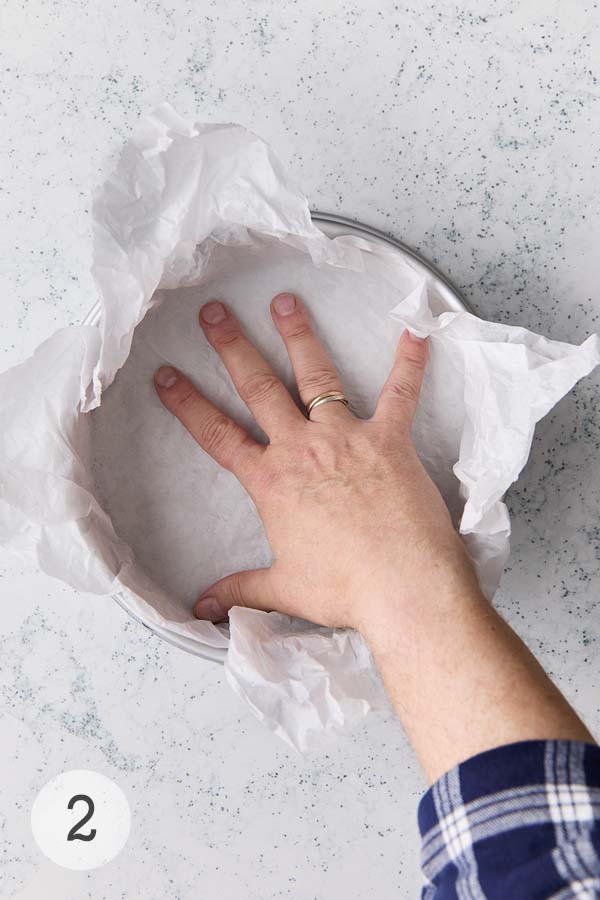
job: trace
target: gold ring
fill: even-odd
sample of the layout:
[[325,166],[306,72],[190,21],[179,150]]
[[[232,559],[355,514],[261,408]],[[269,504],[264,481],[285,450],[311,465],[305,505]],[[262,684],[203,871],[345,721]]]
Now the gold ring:
[[328,391],[317,396],[310,401],[306,406],[306,413],[308,418],[310,419],[310,414],[314,409],[323,404],[336,401],[341,402],[347,407],[349,402],[345,395],[339,391]]

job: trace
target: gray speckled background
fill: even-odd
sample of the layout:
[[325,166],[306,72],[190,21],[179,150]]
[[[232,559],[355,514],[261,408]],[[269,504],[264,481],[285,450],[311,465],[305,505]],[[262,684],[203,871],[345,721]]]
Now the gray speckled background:
[[[186,116],[243,122],[268,140],[295,174],[314,207],[337,211],[391,231],[418,248],[451,276],[479,312],[489,318],[524,325],[559,339],[579,341],[599,324],[600,6],[554,0],[397,3],[286,2],[105,0],[7,0],[0,13],[2,46],[0,229],[0,367],[17,362],[58,326],[80,321],[94,300],[90,263],[90,190],[104,178],[138,115],[167,98]],[[415,809],[424,784],[397,723],[378,719],[327,753],[302,760],[260,727],[224,684],[221,670],[166,646],[124,617],[111,601],[83,596],[2,556],[0,647],[0,896],[73,900],[190,900],[199,896],[223,900],[415,898],[420,885]],[[600,418],[596,375],[575,389],[538,428],[531,461],[509,499],[514,519],[514,550],[497,603],[599,733]],[[115,862],[89,875],[58,870],[40,856],[29,831],[29,808],[40,785],[61,770],[88,767],[105,772],[127,790],[135,823],[130,842]]]

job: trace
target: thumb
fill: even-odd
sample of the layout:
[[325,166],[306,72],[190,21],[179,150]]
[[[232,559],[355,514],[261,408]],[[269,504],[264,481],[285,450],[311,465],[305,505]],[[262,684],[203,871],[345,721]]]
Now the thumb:
[[260,569],[238,572],[221,579],[205,591],[195,604],[195,614],[197,618],[214,622],[219,622],[226,619],[231,608],[235,606],[246,607],[267,611],[272,610],[274,601],[271,580],[271,568]]

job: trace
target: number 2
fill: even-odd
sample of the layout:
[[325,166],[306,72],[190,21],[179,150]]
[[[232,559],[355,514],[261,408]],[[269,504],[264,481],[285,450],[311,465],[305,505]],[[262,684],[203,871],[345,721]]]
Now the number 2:
[[72,810],[74,806],[77,802],[81,801],[87,804],[88,810],[84,817],[77,822],[70,830],[67,837],[67,841],[81,840],[82,841],[92,841],[96,835],[96,829],[93,827],[87,835],[78,833],[78,829],[86,824],[93,816],[95,808],[93,801],[89,796],[81,794],[73,795],[68,804],[68,809]]

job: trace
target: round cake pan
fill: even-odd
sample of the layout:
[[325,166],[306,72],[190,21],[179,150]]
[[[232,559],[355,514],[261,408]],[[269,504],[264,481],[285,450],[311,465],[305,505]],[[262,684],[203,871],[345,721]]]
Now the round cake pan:
[[[313,220],[328,237],[332,238],[344,235],[354,235],[376,243],[381,243],[394,247],[401,256],[410,258],[413,268],[421,269],[424,276],[433,277],[437,293],[448,310],[463,311],[470,311],[468,304],[458,291],[443,274],[411,248],[402,242],[391,237],[379,230],[341,216],[314,211],[311,214]],[[125,594],[116,594],[112,597],[130,617],[170,644],[204,659],[223,664],[227,650],[203,645],[183,636],[179,636],[147,623],[129,609]],[[100,317],[100,304],[96,303],[82,323],[88,325],[97,325]]]

